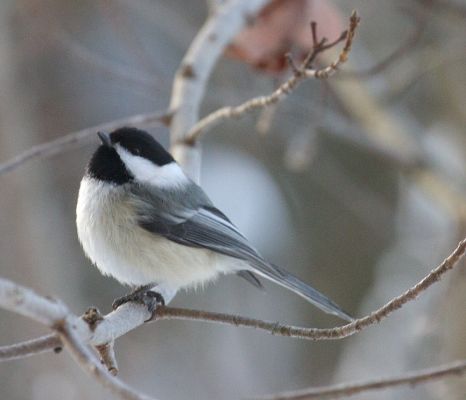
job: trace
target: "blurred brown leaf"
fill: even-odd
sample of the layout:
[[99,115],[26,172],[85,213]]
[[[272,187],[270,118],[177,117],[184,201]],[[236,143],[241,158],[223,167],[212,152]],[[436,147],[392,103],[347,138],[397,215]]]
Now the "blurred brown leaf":
[[236,37],[227,49],[226,56],[239,60],[251,65],[258,70],[273,74],[278,74],[287,68],[287,62],[284,55],[290,51],[294,52],[297,58],[304,58],[312,45],[310,22],[315,20],[318,25],[317,31],[320,38],[325,37],[331,40],[337,38],[344,29],[344,23],[340,11],[328,0],[273,0],[262,10],[255,20]]

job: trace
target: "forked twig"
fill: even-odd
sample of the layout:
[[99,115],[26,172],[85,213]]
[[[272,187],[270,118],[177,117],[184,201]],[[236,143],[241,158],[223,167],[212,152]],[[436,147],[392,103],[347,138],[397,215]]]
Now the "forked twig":
[[[238,106],[233,107],[229,106],[218,109],[200,120],[190,129],[184,140],[184,144],[193,145],[205,133],[224,120],[234,118],[238,118],[251,111],[269,106],[278,102],[285,98],[303,81],[309,78],[322,79],[326,79],[333,75],[343,63],[347,61],[353,41],[360,19],[354,10],[350,18],[348,30],[342,33],[338,39],[328,44],[325,38],[317,40],[316,24],[311,24],[313,43],[312,49],[300,65],[296,66],[289,55],[286,56],[293,73],[291,77],[277,88],[273,93],[267,96],[260,96],[249,100]],[[336,60],[326,67],[318,69],[314,69],[310,68],[317,55],[330,48],[345,40],[344,46]]]
[[[151,321],[167,320],[172,319],[199,321],[259,329],[275,335],[311,340],[336,340],[345,338],[378,323],[409,302],[417,298],[420,294],[442,278],[444,274],[453,269],[463,257],[466,251],[466,237],[459,244],[455,250],[439,265],[435,268],[424,278],[401,295],[394,298],[377,310],[368,315],[358,319],[351,323],[337,327],[324,329],[299,327],[280,324],[281,323],[260,320],[236,315],[180,308],[165,307],[159,307],[154,314]],[[88,342],[95,346],[108,343],[147,321],[147,309],[128,304],[105,316],[88,338]],[[51,350],[58,345],[48,335],[28,342],[34,345],[31,347],[35,353],[43,352],[47,349]],[[10,346],[0,347],[0,362],[2,354],[9,354],[5,359],[11,359],[13,354],[7,350]],[[24,350],[17,357],[24,357],[28,355]],[[23,349],[25,343],[12,346]],[[0,291],[0,307],[2,304]]]

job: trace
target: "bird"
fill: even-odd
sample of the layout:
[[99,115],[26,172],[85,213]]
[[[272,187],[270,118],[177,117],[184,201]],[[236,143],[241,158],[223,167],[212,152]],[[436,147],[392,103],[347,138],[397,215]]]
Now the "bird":
[[223,212],[214,205],[202,188],[187,176],[173,157],[155,138],[145,131],[131,127],[122,127],[110,133],[98,132],[101,143],[90,159],[80,184],[76,210],[76,221],[78,237],[86,255],[101,272],[132,288],[132,292],[114,301],[114,309],[127,302],[142,302],[153,310],[157,305],[169,303],[179,290],[200,286],[223,274],[237,274],[256,287],[263,288],[258,276],[265,278],[292,291],[323,311],[347,321],[353,321],[352,317],[327,297],[295,276],[265,259]]

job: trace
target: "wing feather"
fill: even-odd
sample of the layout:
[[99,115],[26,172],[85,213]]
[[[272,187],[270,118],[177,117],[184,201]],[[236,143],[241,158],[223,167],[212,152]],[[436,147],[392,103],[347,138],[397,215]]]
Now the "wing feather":
[[261,258],[257,251],[249,245],[246,239],[230,221],[220,216],[220,212],[216,213],[212,211],[212,207],[207,208],[201,207],[187,219],[179,223],[180,218],[176,215],[170,220],[161,216],[154,215],[150,218],[144,217],[140,219],[139,225],[149,231],[155,233],[160,234],[171,240],[181,244],[193,247],[206,248],[236,258],[253,261],[257,260]]
[[[293,291],[326,312],[336,315],[343,319],[351,321],[353,319],[331,300],[313,288],[286,271],[264,260],[257,250],[252,247],[246,239],[223,213],[212,205],[202,191],[200,199],[204,199],[204,204],[183,204],[174,196],[171,203],[168,207],[166,196],[162,198],[152,193],[137,209],[139,216],[139,224],[142,228],[155,234],[159,234],[172,241],[187,246],[210,249],[215,252],[239,259],[247,261],[253,271]],[[241,275],[249,281],[260,285],[256,277],[247,271]]]

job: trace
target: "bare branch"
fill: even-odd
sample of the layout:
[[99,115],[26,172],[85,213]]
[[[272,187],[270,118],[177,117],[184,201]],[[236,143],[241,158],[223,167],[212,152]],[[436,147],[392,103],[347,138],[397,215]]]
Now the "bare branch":
[[195,176],[191,171],[199,169],[200,159],[197,151],[183,145],[175,145],[182,141],[191,126],[196,122],[199,108],[209,76],[216,62],[226,46],[245,23],[246,19],[255,14],[269,0],[250,0],[248,1],[229,1],[219,8],[211,15],[197,35],[186,54],[176,75],[173,88],[170,111],[163,113],[152,113],[142,114],[120,119],[68,134],[51,141],[35,146],[5,162],[0,164],[0,175],[12,171],[25,163],[35,159],[45,159],[77,147],[84,142],[98,130],[113,130],[128,125],[137,127],[152,126],[159,123],[171,124],[172,151],[188,173]]
[[[99,354],[101,363],[106,366],[108,371],[115,377],[118,373],[118,368],[116,359],[114,351],[114,341],[112,340],[107,343],[102,344],[94,346],[96,350]],[[96,331],[95,330],[99,323],[103,321],[104,317],[97,308],[91,307],[83,314],[82,318],[89,326],[92,331]]]
[[[284,325],[277,322],[271,322],[229,314],[179,308],[165,307],[159,307],[152,317],[152,322],[166,319],[175,319],[199,321],[259,329],[275,335],[311,340],[336,340],[348,337],[384,319],[407,303],[417,298],[420,294],[442,278],[445,273],[457,266],[466,251],[466,238],[458,246],[445,260],[418,283],[374,312],[349,324],[338,327],[325,329],[308,328]],[[146,322],[151,317],[145,307],[140,305],[128,303],[107,315],[90,332],[87,326],[83,335],[85,341],[94,346],[103,345],[109,343]],[[57,343],[46,337],[36,339],[32,342],[42,343],[40,352],[45,351],[47,345],[49,350],[57,347]],[[0,306],[2,306],[2,285],[4,280],[0,279]],[[15,345],[19,347],[26,347],[26,342]],[[22,357],[28,355],[23,353]]]
[[138,127],[159,125],[170,119],[171,112],[159,113],[155,113],[139,114],[105,123],[81,130],[70,133],[53,140],[34,146],[5,162],[0,164],[0,175],[4,174],[13,170],[30,161],[37,159],[45,159],[77,147],[85,142],[99,130],[106,131],[110,131],[128,125]]
[[[38,295],[34,291],[5,279],[0,278],[0,307],[25,316],[46,325],[57,333],[58,338],[72,355],[76,362],[82,366],[89,374],[93,376],[104,386],[124,400],[146,400],[150,398],[138,393],[111,375],[100,363],[95,356],[84,343],[92,343],[93,334],[101,324],[100,323],[91,329],[91,326],[82,319],[70,313],[64,304],[58,301]],[[47,345],[53,345],[55,349],[57,343],[50,336],[45,342],[44,338],[34,341],[36,345],[33,350],[37,350],[37,343],[42,339],[42,349]],[[24,348],[24,343],[16,346]],[[147,319],[148,310],[145,310],[145,314]],[[119,332],[125,331],[120,327]],[[105,343],[111,343],[110,339]],[[145,309],[141,305],[140,309]],[[110,336],[115,332],[110,332]]]
[[[252,99],[237,107],[225,107],[207,116],[196,124],[200,104],[211,72],[226,45],[242,26],[249,14],[253,14],[265,4],[267,0],[230,1],[221,6],[209,18],[193,42],[178,71],[174,82],[171,109],[175,110],[171,134],[174,155],[195,179],[199,168],[199,152],[194,147],[199,137],[211,127],[227,118],[239,117],[248,112],[275,104],[287,97],[306,78],[326,79],[333,75],[347,59],[360,18],[355,13],[351,16],[349,28],[337,41],[330,43],[317,37],[316,24],[312,25],[313,48],[300,67],[295,65],[290,57],[293,76],[270,95]],[[38,295],[31,290],[0,278],[0,306],[31,318],[49,326],[55,333],[34,340],[0,348],[0,360],[9,360],[43,352],[49,349],[58,349],[64,346],[81,367],[104,386],[123,399],[141,400],[150,398],[136,392],[113,376],[118,370],[113,349],[114,340],[146,322],[149,316],[145,306],[126,304],[110,314],[91,321],[72,315],[64,304]],[[373,313],[344,326],[328,329],[303,328],[226,314],[176,308],[160,307],[153,316],[153,321],[168,319],[186,319],[256,328],[273,334],[312,340],[330,340],[341,339],[354,334],[382,320],[440,280],[445,273],[456,266],[466,250],[466,240],[463,240],[449,257],[420,282]],[[147,126],[171,116],[151,113],[122,119],[75,132],[35,147],[0,165],[0,175],[16,168],[31,160],[49,157],[77,146],[98,130],[112,130],[125,125]],[[466,360],[456,363],[388,379],[341,385],[279,395],[271,398],[312,398],[344,395],[348,396],[359,392],[397,385],[422,382],[466,371]],[[318,54],[344,40],[345,44],[337,59],[324,68],[312,69],[312,64]],[[102,365],[98,360],[89,346],[94,346],[100,354]]]
[[252,0],[234,1],[230,0],[215,8],[192,42],[177,71],[173,85],[170,109],[175,110],[171,126],[171,152],[184,169],[195,181],[199,181],[200,161],[199,150],[184,142],[189,130],[198,120],[199,110],[208,80],[216,63],[222,54],[225,48],[245,24],[250,17],[255,15],[270,0]]
[[[72,315],[62,303],[40,296],[31,290],[4,279],[0,279],[0,306],[7,309],[29,317],[46,325],[56,331],[56,335],[49,335],[2,349],[6,355],[1,360],[12,359],[42,352],[48,349],[57,349],[61,342],[80,365],[104,386],[123,399],[140,400],[149,398],[138,393],[111,375],[97,360],[94,354],[83,343],[98,346],[103,362],[112,373],[118,372],[113,352],[113,340],[143,324],[150,316],[145,306],[134,304],[125,304],[105,317],[95,319],[92,326],[83,319]],[[373,313],[344,326],[328,329],[301,328],[232,315],[201,311],[162,307],[156,310],[152,320],[171,319],[181,319],[196,320],[256,328],[278,335],[313,340],[341,339],[360,331],[382,320],[408,302],[413,300],[422,292],[441,279],[442,275],[455,267],[466,251],[466,239],[464,239],[450,256],[420,282]]]
[[[78,327],[85,342],[95,347],[105,345],[112,342],[117,338],[140,326],[152,316],[144,305],[128,303],[121,306],[116,310],[108,314],[95,325],[89,324],[84,320],[78,317],[74,317],[74,322]],[[44,309],[46,315],[50,315],[50,308],[56,307],[54,303],[50,300],[40,296],[28,288],[23,287],[0,277],[0,307],[28,316],[39,322],[42,322],[48,326],[53,327],[55,318],[40,317],[45,313],[24,310],[29,310]],[[61,342],[57,335],[45,335],[36,339],[0,348],[9,356],[4,358],[0,357],[0,361],[5,361],[15,354],[13,348],[18,349],[19,357],[25,357],[31,355],[40,353],[47,350],[53,350],[59,347]],[[13,291],[17,293],[18,298],[22,298],[22,306],[18,308],[11,306],[11,302],[5,294],[9,291]],[[27,352],[28,348],[31,348],[31,353]],[[24,298],[29,300],[24,304]],[[36,304],[42,304],[39,308]],[[51,336],[56,338],[52,339]]]
[[109,373],[100,363],[90,349],[83,344],[75,327],[66,320],[64,323],[57,326],[56,328],[65,347],[70,353],[75,361],[92,377],[93,377],[106,388],[124,400],[151,400],[152,398],[139,393],[122,382]]
[[332,340],[341,339],[352,335],[386,318],[395,311],[399,309],[407,303],[417,298],[420,294],[442,278],[444,274],[455,267],[464,255],[466,251],[466,239],[462,240],[454,251],[445,260],[418,283],[399,296],[393,299],[377,310],[366,316],[356,320],[349,324],[338,327],[326,329],[306,328],[283,325],[278,323],[270,322],[226,314],[213,313],[201,311],[161,307],[155,311],[155,319],[180,319],[201,320],[207,322],[213,322],[253,328],[263,330],[275,335],[285,336],[311,340]]
[[0,362],[5,361],[15,360],[50,351],[52,349],[58,352],[61,350],[62,344],[60,338],[55,334],[49,334],[38,338],[12,345],[0,347]]
[[58,321],[64,320],[68,315],[68,310],[64,304],[55,300],[41,296],[29,289],[2,278],[0,278],[0,307],[30,318],[47,326],[51,327]]
[[[97,348],[111,343],[117,338],[144,324],[151,316],[146,307],[136,304],[128,303],[121,306],[116,310],[108,314],[97,323],[93,323],[85,318],[81,321],[76,317],[78,325],[82,327],[82,332],[84,340]],[[41,353],[45,351],[56,350],[62,345],[59,337],[55,334],[47,335],[31,340],[8,346],[0,347],[0,361],[6,361],[17,358],[22,358]],[[0,307],[8,308],[3,305],[1,293],[4,284],[14,285],[13,283],[0,278]],[[18,290],[35,293],[21,286],[15,285]],[[80,324],[86,321],[87,327]]]
[[[315,24],[312,25],[313,29],[313,48],[300,66],[296,66],[289,56],[288,58],[293,74],[290,78],[281,85],[271,94],[267,96],[260,96],[249,100],[238,106],[234,107],[229,106],[221,108],[215,111],[203,118],[192,127],[184,139],[184,142],[192,147],[203,134],[224,120],[234,118],[238,118],[254,110],[264,108],[277,103],[285,98],[303,81],[308,78],[326,79],[333,75],[343,63],[347,61],[356,30],[360,20],[356,12],[351,15],[348,31],[343,33],[335,42],[327,44],[325,39],[316,42]],[[310,69],[310,65],[315,59],[318,54],[336,45],[336,44],[345,39],[345,44],[337,59],[326,67],[319,69]]]
[[266,400],[300,400],[323,399],[331,399],[345,397],[349,397],[360,393],[404,385],[409,385],[413,386],[417,384],[430,382],[448,377],[460,377],[466,373],[466,360],[462,360],[414,372],[409,372],[398,376],[386,378],[380,378],[371,380],[338,384],[329,386],[319,387],[258,397],[257,399]]
[[100,360],[102,364],[106,366],[109,373],[115,377],[118,373],[118,366],[114,350],[114,341],[100,346],[95,346],[100,355]]

